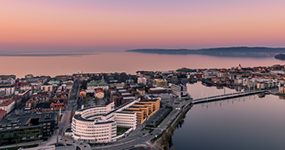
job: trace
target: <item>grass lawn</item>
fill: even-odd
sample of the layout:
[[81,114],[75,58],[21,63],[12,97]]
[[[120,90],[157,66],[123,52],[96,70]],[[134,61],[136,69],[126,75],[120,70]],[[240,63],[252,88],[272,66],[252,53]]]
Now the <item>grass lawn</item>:
[[20,148],[28,148],[37,147],[38,145],[39,144],[35,144],[31,145],[21,146],[8,148],[0,149],[1,150],[18,150]]
[[117,135],[119,135],[125,132],[130,128],[126,127],[117,127]]

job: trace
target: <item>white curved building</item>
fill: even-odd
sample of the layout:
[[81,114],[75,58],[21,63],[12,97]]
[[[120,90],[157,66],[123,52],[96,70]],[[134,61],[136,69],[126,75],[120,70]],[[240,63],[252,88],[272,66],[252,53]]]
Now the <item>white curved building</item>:
[[76,111],[73,117],[72,122],[72,137],[76,140],[83,141],[89,143],[104,143],[113,142],[117,140],[117,126],[130,127],[128,131],[135,130],[136,126],[137,118],[136,113],[132,112],[120,112],[120,111],[129,107],[140,100],[134,100],[121,106],[114,110],[114,102],[111,103],[105,106],[98,106],[86,108]]

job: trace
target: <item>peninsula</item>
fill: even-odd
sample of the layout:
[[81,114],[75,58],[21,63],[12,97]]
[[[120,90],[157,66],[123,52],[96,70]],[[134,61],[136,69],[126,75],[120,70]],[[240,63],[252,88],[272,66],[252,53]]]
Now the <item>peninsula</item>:
[[277,54],[275,57],[275,59],[284,60],[285,60],[285,54]]
[[222,48],[218,48],[198,49],[150,49],[142,49],[126,50],[126,52],[134,52],[143,53],[160,54],[179,55],[192,55],[190,54],[203,55],[217,56],[226,57],[273,57],[278,54],[283,53],[285,53],[285,48],[279,48],[259,47],[223,47]]

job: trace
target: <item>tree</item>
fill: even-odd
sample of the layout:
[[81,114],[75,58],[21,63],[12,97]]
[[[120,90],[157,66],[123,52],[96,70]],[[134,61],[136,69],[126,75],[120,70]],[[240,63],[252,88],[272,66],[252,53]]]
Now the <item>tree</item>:
[[90,99],[89,95],[86,95],[85,98],[85,105],[88,105],[89,97]]
[[98,105],[98,99],[95,95],[95,104]]

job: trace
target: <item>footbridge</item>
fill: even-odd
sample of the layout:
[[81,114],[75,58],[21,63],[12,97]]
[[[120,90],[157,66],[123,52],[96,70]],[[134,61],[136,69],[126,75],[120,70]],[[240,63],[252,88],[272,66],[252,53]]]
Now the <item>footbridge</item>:
[[209,102],[214,101],[218,101],[220,100],[233,98],[245,96],[256,94],[262,93],[266,91],[264,90],[256,90],[254,91],[250,91],[235,93],[226,94],[222,95],[213,96],[201,98],[195,99],[192,100],[192,103],[195,104]]

